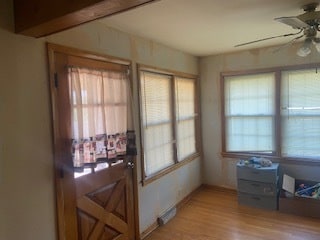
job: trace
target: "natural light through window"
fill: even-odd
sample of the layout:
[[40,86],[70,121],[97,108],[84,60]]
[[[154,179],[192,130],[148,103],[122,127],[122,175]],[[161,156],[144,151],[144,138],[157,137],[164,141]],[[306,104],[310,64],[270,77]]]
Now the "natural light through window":
[[182,77],[171,74],[161,73],[143,70],[140,73],[140,103],[142,122],[142,141],[144,157],[143,156],[144,174],[144,178],[152,177],[165,170],[170,171],[170,167],[181,164],[187,159],[194,159],[198,152],[197,145],[197,123],[198,115],[196,111],[196,82],[195,78]]
[[282,92],[281,96],[282,104],[281,110],[282,118],[282,135],[283,139],[282,152],[282,156],[298,156],[305,157],[320,156],[320,75],[313,68],[308,70],[292,71],[286,71],[282,73]]
[[238,157],[242,154],[255,156],[260,155],[267,155],[282,158],[308,162],[315,162],[320,161],[320,73],[318,73],[318,67],[300,69],[297,67],[283,70],[279,68],[269,72],[263,73],[254,73],[254,71],[249,74],[240,75],[228,73],[222,76],[222,84],[224,89],[223,108],[223,152],[232,156]]
[[225,106],[226,128],[226,134],[227,140],[226,150],[235,152],[239,151],[260,152],[270,153],[274,151],[274,138],[275,92],[275,82],[274,73],[269,74],[264,74],[244,76],[228,77],[225,78]]

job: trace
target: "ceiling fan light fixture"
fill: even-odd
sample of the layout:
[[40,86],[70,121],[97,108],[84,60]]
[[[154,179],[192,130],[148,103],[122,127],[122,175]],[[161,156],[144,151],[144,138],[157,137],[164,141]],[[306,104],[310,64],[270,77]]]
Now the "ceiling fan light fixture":
[[298,49],[297,54],[297,55],[301,57],[305,57],[311,53],[311,47],[312,39],[308,38],[306,38],[304,42],[300,48]]
[[[305,38],[304,42],[300,46],[296,53],[298,56],[305,57],[309,55],[312,51],[314,47],[316,48],[318,53],[320,54],[320,38],[317,37],[317,33],[320,32],[320,11],[316,11],[316,9],[319,4],[319,1],[308,4],[303,6],[304,13],[296,16],[286,17],[280,17],[273,19],[290,26],[295,29],[300,30],[295,33],[291,33],[269,37],[263,38],[256,40],[235,45],[235,47],[238,47],[259,42],[282,37],[296,36],[285,44],[278,49],[280,49],[293,43],[299,39],[303,37]],[[279,50],[273,51],[275,52]]]

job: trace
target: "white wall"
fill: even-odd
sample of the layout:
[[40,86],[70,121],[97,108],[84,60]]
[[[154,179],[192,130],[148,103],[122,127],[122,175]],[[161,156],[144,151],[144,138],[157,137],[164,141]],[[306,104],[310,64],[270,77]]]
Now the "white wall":
[[147,229],[150,225],[150,223],[155,223],[157,218],[161,215],[167,210],[173,207],[187,195],[201,185],[202,181],[200,174],[201,165],[200,159],[197,159],[189,164],[182,167],[175,172],[171,173],[164,178],[162,178],[144,187],[140,187],[140,194],[139,194],[141,201],[139,202],[140,214],[140,230],[141,232]]
[[[107,27],[97,22],[93,22],[46,38],[36,39],[19,35],[13,33],[13,8],[11,0],[5,0],[0,2],[0,127],[0,239],[7,240],[51,240],[56,239],[55,207],[53,173],[53,163],[50,96],[49,94],[46,51],[45,42],[48,41],[54,43],[131,60],[133,64],[140,63],[161,68],[193,74],[198,74],[198,62],[197,58],[141,38],[135,37]],[[201,184],[200,163],[199,159],[171,173],[166,177],[144,187],[139,184],[139,193],[140,219],[141,232],[156,221],[156,217],[169,207],[176,203]],[[134,99],[137,100],[136,70],[133,75],[135,91]],[[138,160],[139,180],[141,180],[140,164]],[[138,125],[137,114],[134,123]]]
[[12,4],[10,0],[0,1],[0,112],[0,208],[0,239],[6,240],[23,239],[55,239],[55,227],[53,179],[50,115],[45,46],[42,41],[16,35],[12,33],[13,22],[12,18]]
[[[204,183],[212,185],[216,185],[231,188],[236,188],[236,165],[237,159],[227,159],[221,157],[221,111],[220,88],[220,73],[222,72],[243,70],[260,69],[280,66],[284,66],[311,63],[320,62],[320,55],[316,52],[305,58],[298,57],[296,54],[297,45],[281,50],[275,53],[274,51],[278,47],[274,47],[244,51],[221,55],[205,57],[200,59],[201,87],[202,119],[204,160]],[[316,167],[287,164],[281,164],[281,171],[290,174],[296,178],[320,180],[319,171],[320,167]]]

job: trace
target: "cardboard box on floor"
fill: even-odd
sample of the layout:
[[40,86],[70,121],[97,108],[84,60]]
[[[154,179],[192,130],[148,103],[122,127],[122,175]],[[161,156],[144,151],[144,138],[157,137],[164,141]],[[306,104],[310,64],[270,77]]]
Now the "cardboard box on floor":
[[295,196],[295,189],[301,184],[307,184],[312,186],[318,183],[313,181],[303,180],[299,180],[284,174],[283,181],[282,190],[280,191],[279,204],[279,211],[281,212],[293,214],[303,216],[311,217],[320,218],[320,200],[312,198],[304,197],[299,197]]

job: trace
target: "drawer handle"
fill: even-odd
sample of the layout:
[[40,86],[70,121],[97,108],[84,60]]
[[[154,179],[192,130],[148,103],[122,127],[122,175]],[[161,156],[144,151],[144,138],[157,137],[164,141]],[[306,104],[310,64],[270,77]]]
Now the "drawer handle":
[[260,172],[256,171],[252,171],[253,174],[260,174]]

